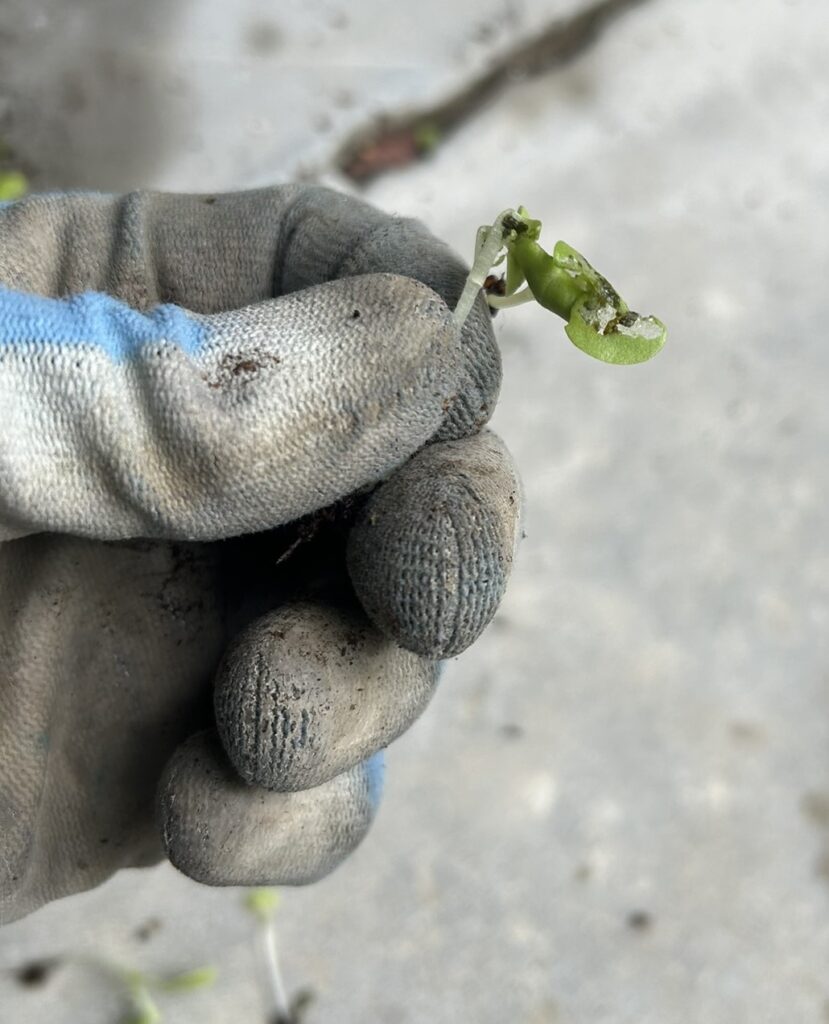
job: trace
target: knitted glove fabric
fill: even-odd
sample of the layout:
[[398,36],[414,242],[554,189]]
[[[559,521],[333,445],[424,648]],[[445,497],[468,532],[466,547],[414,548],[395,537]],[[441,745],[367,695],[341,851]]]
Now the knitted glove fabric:
[[[0,920],[13,920],[51,899],[95,885],[120,867],[153,863],[165,852],[186,874],[211,884],[297,884],[315,880],[334,868],[361,841],[379,804],[382,749],[422,712],[436,685],[438,659],[460,651],[483,630],[502,595],[518,531],[518,481],[508,453],[492,434],[479,434],[497,398],[501,363],[482,301],[458,337],[448,310],[463,287],[464,265],[422,227],[320,187],[287,186],[219,196],[48,194],[0,207]],[[452,454],[427,471],[441,495],[424,519],[423,473],[407,470],[432,451]],[[348,543],[349,527],[356,515],[355,539],[366,534],[375,502],[383,506],[381,543]],[[450,522],[457,543],[446,563],[435,561]],[[348,521],[322,513],[337,502],[356,509]],[[406,605],[407,616],[389,616],[385,593]],[[412,529],[429,549],[412,547]]]

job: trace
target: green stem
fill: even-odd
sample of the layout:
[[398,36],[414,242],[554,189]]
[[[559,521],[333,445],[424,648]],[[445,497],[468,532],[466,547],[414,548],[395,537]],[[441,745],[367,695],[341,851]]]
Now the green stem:
[[583,297],[587,286],[586,280],[572,269],[560,265],[555,255],[548,254],[538,242],[525,236],[518,236],[512,245],[511,253],[523,271],[532,294],[541,305],[567,321],[574,304]]
[[129,988],[129,997],[133,1005],[133,1012],[128,1020],[128,1024],[159,1024],[162,1018],[158,1007],[152,998],[149,991],[145,985],[135,984]]

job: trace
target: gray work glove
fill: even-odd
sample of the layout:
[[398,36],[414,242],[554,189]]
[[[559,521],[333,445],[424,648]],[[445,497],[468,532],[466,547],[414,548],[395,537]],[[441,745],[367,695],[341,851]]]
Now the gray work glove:
[[504,590],[518,531],[518,482],[510,458],[495,436],[482,430],[500,385],[500,359],[482,299],[458,336],[448,315],[466,276],[461,261],[417,223],[382,214],[363,203],[317,187],[287,186],[219,196],[50,194],[0,206],[0,920],[10,921],[57,897],[91,887],[121,867],[151,864],[165,853],[184,873],[209,884],[298,884],[316,880],[337,865],[365,835],[380,797],[380,751],[422,712],[436,685],[437,662],[468,647],[490,619]]

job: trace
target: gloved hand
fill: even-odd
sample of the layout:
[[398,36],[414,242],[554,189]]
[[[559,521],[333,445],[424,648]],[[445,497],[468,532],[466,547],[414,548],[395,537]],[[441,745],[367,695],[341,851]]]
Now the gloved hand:
[[0,920],[12,920],[54,898],[95,885],[120,867],[150,864],[166,853],[183,872],[210,884],[297,884],[315,880],[339,863],[365,835],[380,796],[380,751],[421,713],[435,688],[438,660],[463,651],[488,623],[503,592],[518,531],[518,481],[504,446],[483,427],[498,394],[501,362],[482,299],[458,338],[443,300],[453,305],[466,275],[461,261],[423,228],[322,188],[287,186],[218,196],[50,194],[0,206]]

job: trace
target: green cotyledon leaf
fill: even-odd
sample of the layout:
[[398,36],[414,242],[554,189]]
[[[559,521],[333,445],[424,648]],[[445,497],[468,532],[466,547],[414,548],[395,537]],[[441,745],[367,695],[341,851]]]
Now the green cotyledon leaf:
[[655,317],[641,315],[632,311],[609,282],[579,253],[565,242],[558,241],[552,255],[544,261],[551,281],[562,271],[570,277],[573,286],[580,294],[569,310],[565,332],[576,347],[603,362],[620,365],[628,365],[648,361],[663,347],[667,332],[664,324]]
[[658,353],[665,343],[667,331],[665,325],[654,316],[642,316],[630,310],[620,313],[612,306],[598,304],[586,299],[574,306],[569,322],[565,326],[565,332],[574,345],[586,353],[606,363],[627,365],[645,362]]

